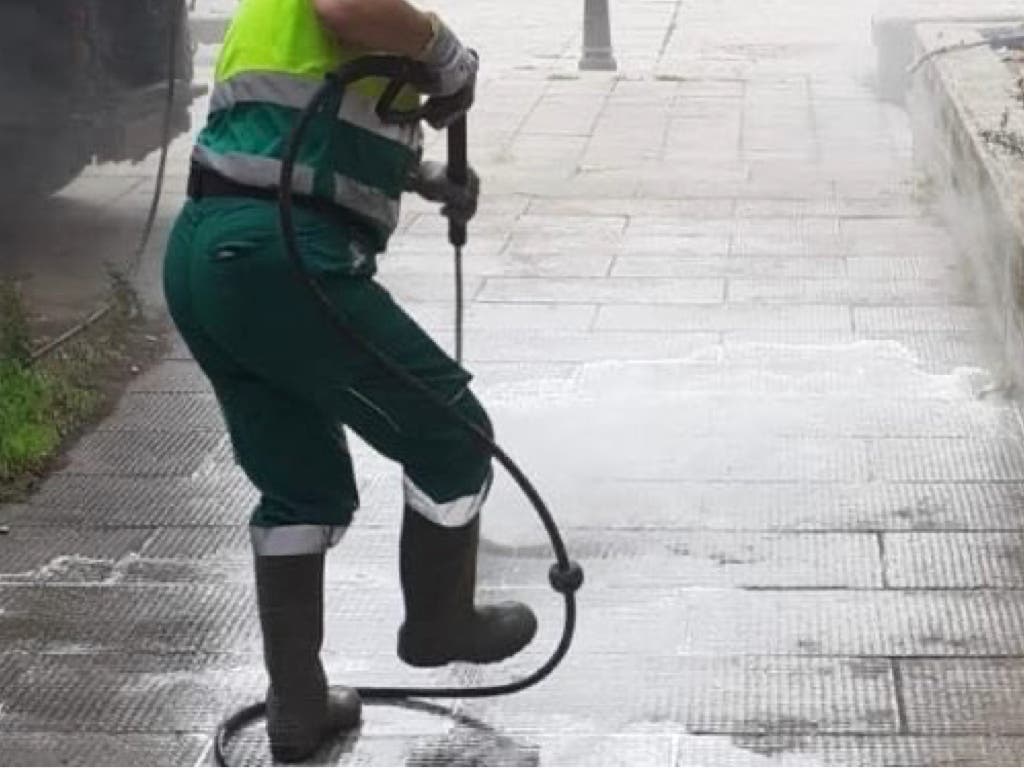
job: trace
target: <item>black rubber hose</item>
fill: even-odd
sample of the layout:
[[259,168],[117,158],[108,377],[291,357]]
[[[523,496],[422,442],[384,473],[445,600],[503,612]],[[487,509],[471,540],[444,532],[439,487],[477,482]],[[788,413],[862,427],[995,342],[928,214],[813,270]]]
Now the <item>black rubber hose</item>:
[[[325,319],[341,339],[373,359],[387,373],[421,395],[427,403],[439,409],[474,436],[482,450],[486,451],[506,470],[537,512],[551,542],[556,560],[549,573],[549,580],[553,588],[564,596],[565,612],[562,635],[556,648],[546,662],[528,676],[506,684],[472,687],[360,687],[356,689],[361,697],[369,702],[416,698],[482,698],[511,694],[536,685],[550,674],[567,654],[575,631],[576,617],[575,593],[583,583],[583,572],[579,564],[569,559],[560,531],[541,496],[525,474],[499,445],[479,426],[456,410],[388,355],[377,348],[347,323],[318,282],[306,269],[299,249],[294,220],[293,191],[293,175],[298,152],[308,127],[329,96],[365,74],[353,67],[344,69],[327,80],[300,114],[292,132],[282,164],[279,192],[280,225],[286,253],[298,276],[322,311]],[[214,756],[218,765],[226,766],[226,745],[233,735],[266,713],[265,701],[238,710],[218,727],[214,741]]]
[[155,185],[140,240],[129,265],[128,274],[133,275],[137,272],[152,235],[161,200],[170,145],[172,138],[172,126],[178,74],[177,67],[180,54],[179,47],[185,31],[184,26],[188,24],[187,10],[183,0],[171,2],[167,70],[167,88],[161,132],[161,146]]

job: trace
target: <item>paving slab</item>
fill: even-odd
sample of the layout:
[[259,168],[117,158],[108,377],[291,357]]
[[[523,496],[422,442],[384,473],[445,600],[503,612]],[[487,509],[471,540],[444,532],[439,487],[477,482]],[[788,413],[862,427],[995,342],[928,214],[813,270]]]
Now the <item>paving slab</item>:
[[767,735],[756,734],[732,737],[684,736],[679,739],[677,765],[740,766],[828,765],[919,766],[952,765],[996,765],[1011,764],[1018,759],[1022,748],[1021,738],[1012,736],[877,736],[873,735],[822,737],[783,733]]
[[96,766],[154,765],[162,764],[194,765],[202,754],[209,739],[205,733],[165,735],[88,733],[84,734],[56,734],[46,731],[41,733],[4,733],[4,749],[0,754],[0,765],[13,766],[91,765]]
[[[594,481],[585,486],[545,477],[542,486],[567,526],[587,527],[719,530],[803,530],[826,531],[875,530],[1016,530],[1024,484],[881,483],[725,482],[633,481]],[[499,480],[493,501],[496,520],[490,524],[501,531],[521,529],[525,524],[508,520],[521,505],[513,489]],[[364,499],[370,503],[381,496],[364,493]]]
[[82,581],[105,582],[111,575],[114,564],[141,552],[153,533],[145,529],[136,528],[111,530],[31,526],[18,525],[0,539],[0,582],[7,583],[13,582],[58,583]]
[[652,303],[685,303],[700,302],[713,303],[723,300],[725,280],[710,278],[686,279],[658,278],[642,279],[617,277],[599,278],[535,278],[488,278],[478,297],[481,301],[578,303],[603,304],[647,302]]
[[1021,567],[1024,562],[1024,538],[1016,531],[996,532],[981,532],[884,534],[886,581],[894,587],[911,588],[1018,589],[1024,587],[1024,581],[1021,577]]
[[[541,689],[518,698],[468,702],[461,710],[487,722],[497,719],[511,728],[522,728],[530,719],[530,709],[543,711],[560,731],[590,731],[601,721],[616,723],[616,731],[643,728],[646,732],[756,733],[762,731],[809,729],[834,733],[855,732],[893,733],[897,727],[891,670],[886,662],[821,659],[743,658],[731,659],[659,658],[631,664],[627,656],[605,658],[601,677],[567,682],[556,691]],[[624,667],[630,668],[633,682],[619,686],[615,696],[599,695]],[[585,698],[594,702],[591,711],[574,712],[557,700],[563,696],[573,701]]]
[[965,659],[949,663],[925,660],[900,663],[908,727],[919,733],[964,734],[997,734],[1020,735],[1024,730],[1024,717],[1019,698],[1014,695],[1023,669],[1020,659]]
[[[910,120],[902,110],[878,100],[872,84],[871,9],[856,0],[721,0],[713,5],[633,0],[612,7],[618,74],[578,73],[582,6],[441,2],[437,9],[482,53],[480,103],[471,123],[471,159],[483,177],[484,199],[467,247],[467,363],[504,444],[538,484],[587,574],[572,651],[550,680],[515,697],[412,707],[368,706],[361,730],[330,744],[313,762],[324,764],[635,765],[1016,764],[1024,753],[1019,711],[1024,634],[1020,517],[1024,496],[1024,443],[1020,405],[1002,384],[997,338],[964,252],[938,213],[915,164]],[[116,410],[26,501],[0,511],[0,762],[183,764],[209,760],[209,731],[222,715],[263,695],[264,685],[246,522],[257,495],[233,459],[211,390],[178,338],[165,361],[133,385]],[[393,650],[403,611],[396,570],[402,470],[351,439],[362,504],[347,538],[328,556],[324,659],[331,681],[350,684],[487,684],[527,674],[554,648],[562,619],[560,599],[546,588],[551,546],[508,479],[499,475],[484,515],[478,578],[483,599],[525,599],[540,615],[539,637],[522,655],[491,668],[406,669]],[[444,222],[429,204],[409,200],[390,256],[381,259],[380,280],[443,345],[451,345],[453,283]],[[231,747],[235,764],[269,764],[265,735],[258,724]],[[197,0],[196,13],[225,19],[232,3]],[[145,261],[146,292],[159,294],[159,258]],[[171,181],[167,218],[183,192],[180,169]],[[105,184],[126,184],[125,169],[107,169]],[[206,74],[217,50],[202,45],[198,58]],[[430,133],[427,154],[442,157],[443,138]]]
[[0,508],[0,514],[20,526],[42,526],[137,527],[171,525],[236,525],[244,522],[257,497],[242,474],[236,471],[225,471],[213,475],[209,473],[201,477],[119,477],[104,475],[55,474],[44,483],[33,498],[32,504]]

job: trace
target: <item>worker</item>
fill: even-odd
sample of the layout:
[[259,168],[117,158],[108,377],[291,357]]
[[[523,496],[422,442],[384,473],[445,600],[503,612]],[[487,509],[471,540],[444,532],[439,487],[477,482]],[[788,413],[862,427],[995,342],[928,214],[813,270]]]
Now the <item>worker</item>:
[[[494,663],[521,651],[536,634],[536,616],[520,602],[477,607],[474,600],[480,510],[492,481],[490,458],[468,431],[382,370],[372,358],[340,340],[293,272],[283,246],[275,200],[283,153],[296,118],[328,73],[367,50],[409,57],[423,63],[433,75],[424,106],[431,126],[441,129],[466,113],[473,101],[478,61],[436,14],[422,12],[403,0],[241,0],[219,56],[208,120],[194,145],[188,199],[174,224],[165,261],[165,293],[177,328],[212,385],[227,424],[237,461],[260,494],[250,521],[258,607],[268,679],[267,728],[273,758],[283,762],[303,761],[328,739],[360,722],[361,703],[354,689],[328,688],[322,661],[324,555],[348,527],[359,502],[344,428],[403,467],[404,509],[399,546],[399,573],[406,614],[396,642],[399,658],[417,668],[457,662]],[[468,386],[472,376],[444,352],[374,279],[376,263],[398,223],[400,194],[408,190],[440,204],[451,219],[466,224],[475,214],[480,183],[472,172],[465,186],[449,182],[444,164],[421,160],[422,129],[381,123],[374,108],[387,83],[376,78],[350,87],[315,119],[298,157],[294,177],[297,240],[305,263],[346,323],[490,435],[489,418]],[[397,107],[418,107],[422,95],[405,92]],[[355,634],[362,629],[356,621],[338,629]]]

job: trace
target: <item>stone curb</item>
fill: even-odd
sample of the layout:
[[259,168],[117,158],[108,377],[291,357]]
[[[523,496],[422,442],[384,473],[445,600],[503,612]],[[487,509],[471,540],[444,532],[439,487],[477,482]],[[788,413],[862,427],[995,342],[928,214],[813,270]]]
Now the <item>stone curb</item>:
[[[908,100],[917,159],[935,181],[940,208],[962,251],[966,254],[1004,353],[1005,374],[1019,384],[1024,383],[1024,152],[1010,151],[1001,137],[1024,139],[1024,96],[1013,73],[993,50],[985,47],[940,56],[925,64],[916,75]],[[977,24],[922,24],[917,27],[915,57],[957,41],[968,43],[983,40]]]
[[920,23],[948,22],[953,23],[981,21],[994,22],[1019,21],[1024,15],[1024,7],[1016,0],[905,0],[886,0],[872,19],[872,37],[877,50],[877,74],[879,91],[882,98],[897,103],[904,103],[910,81],[906,71],[915,58],[915,26]]

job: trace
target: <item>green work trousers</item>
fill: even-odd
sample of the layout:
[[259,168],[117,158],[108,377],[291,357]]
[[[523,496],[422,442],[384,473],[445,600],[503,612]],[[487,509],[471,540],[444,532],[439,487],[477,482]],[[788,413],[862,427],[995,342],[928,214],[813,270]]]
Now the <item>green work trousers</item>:
[[[187,201],[171,232],[164,268],[165,291],[171,314],[192,355],[210,380],[222,409],[238,463],[262,495],[250,521],[255,528],[293,534],[291,543],[268,548],[278,555],[325,549],[323,529],[343,530],[358,506],[358,493],[343,428],[351,428],[375,449],[403,466],[406,503],[429,519],[446,526],[462,526],[477,514],[491,482],[490,457],[469,432],[380,368],[376,361],[340,338],[297,277],[284,252],[274,203],[244,198],[218,197]],[[347,324],[490,434],[489,418],[468,387],[471,377],[410,318],[374,279],[376,262],[357,227],[301,207],[295,211],[298,241],[305,262]]]

